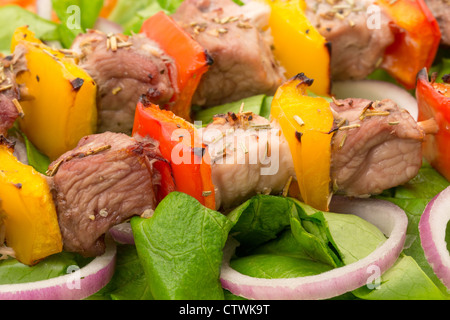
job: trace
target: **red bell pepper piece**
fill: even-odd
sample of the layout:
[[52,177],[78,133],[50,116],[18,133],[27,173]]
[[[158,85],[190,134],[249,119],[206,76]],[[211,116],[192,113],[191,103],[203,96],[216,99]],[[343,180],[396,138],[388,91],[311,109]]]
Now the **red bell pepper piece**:
[[176,81],[179,90],[179,94],[175,96],[175,104],[171,110],[177,115],[189,121],[190,121],[190,113],[192,97],[196,90],[203,74],[207,71],[212,63],[211,57],[207,54],[206,50],[175,22],[175,20],[161,11],[152,16],[143,23],[141,30],[146,36],[156,42],[167,54],[173,58],[177,69]]
[[430,68],[434,60],[441,39],[441,35],[438,23],[423,0],[398,0],[394,2],[391,0],[377,0],[376,3],[385,10],[392,20],[391,25],[395,35],[395,42],[386,49],[383,61],[380,67],[384,69],[407,89],[414,89],[416,82],[416,76],[422,68]]
[[422,69],[417,78],[416,97],[418,102],[419,112],[419,121],[425,121],[431,119],[435,120],[439,128],[436,134],[427,136],[424,143],[424,156],[427,161],[448,180],[450,181],[450,84],[430,82],[426,69]]
[[171,165],[173,178],[175,182],[175,190],[188,194],[195,198],[201,203],[208,208],[215,209],[215,195],[214,186],[212,182],[210,159],[206,147],[202,142],[194,125],[177,116],[172,112],[168,110],[161,110],[158,106],[146,101],[145,97],[139,101],[136,109],[135,120],[133,130],[133,135],[137,134],[143,137],[149,136],[160,143],[160,150],[162,155]]

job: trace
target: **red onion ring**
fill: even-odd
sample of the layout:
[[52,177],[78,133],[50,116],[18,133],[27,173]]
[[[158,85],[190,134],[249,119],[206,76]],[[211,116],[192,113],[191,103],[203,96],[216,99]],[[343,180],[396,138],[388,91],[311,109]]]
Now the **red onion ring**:
[[375,80],[365,80],[353,81],[350,80],[346,81],[340,81],[332,83],[332,89],[333,93],[338,99],[353,98],[359,98],[373,100],[377,100],[390,99],[396,103],[400,107],[407,110],[416,122],[418,119],[418,107],[416,99],[410,93],[400,86],[388,82]]
[[450,255],[447,249],[445,238],[447,225],[450,219],[450,187],[448,187],[433,198],[426,207],[421,217],[419,224],[419,230],[421,242],[426,258],[436,275],[449,290],[450,288]]
[[86,298],[100,290],[109,282],[113,275],[115,267],[116,255],[116,246],[112,239],[107,239],[106,244],[107,244],[105,253],[101,256],[97,257],[87,265],[73,273],[51,279],[28,283],[7,285],[0,285],[0,300],[80,300]]
[[237,241],[231,238],[225,247],[221,276],[222,286],[234,294],[250,299],[299,299],[310,300],[331,298],[359,288],[367,284],[369,276],[368,270],[374,266],[378,266],[381,275],[394,264],[402,250],[405,240],[408,221],[405,212],[397,206],[387,201],[372,199],[348,199],[341,197],[334,197],[330,205],[331,211],[338,213],[349,213],[354,214],[370,222],[380,229],[389,238],[382,244],[366,257],[354,263],[322,273],[318,275],[304,277],[281,279],[270,279],[256,278],[244,275],[231,268],[229,263],[237,245]]
[[135,242],[131,225],[129,222],[124,222],[124,223],[114,226],[109,230],[109,232],[114,240],[119,243],[122,244],[126,244],[133,245],[136,243]]

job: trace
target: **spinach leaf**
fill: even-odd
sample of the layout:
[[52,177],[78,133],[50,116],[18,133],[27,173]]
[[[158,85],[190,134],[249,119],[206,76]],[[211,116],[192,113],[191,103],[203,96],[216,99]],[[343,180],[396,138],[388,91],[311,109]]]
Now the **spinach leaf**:
[[39,151],[27,137],[19,128],[17,121],[15,124],[8,132],[9,135],[17,138],[25,144],[26,151],[28,163],[28,165],[32,166],[35,170],[45,175],[51,162],[48,157]]
[[[425,161],[417,176],[407,183],[401,186],[394,188],[388,192],[377,197],[391,202],[397,205],[404,210],[408,218],[408,222],[406,246],[402,253],[413,258],[417,264],[430,279],[445,293],[446,289],[437,277],[426,259],[422,248],[418,226],[421,216],[426,206],[433,197],[450,185],[450,182],[444,178]],[[448,226],[447,228],[446,239],[450,239],[450,234]]]
[[51,162],[48,157],[39,151],[29,140],[23,133],[22,135],[25,142],[27,153],[28,162],[34,169],[43,174],[47,174],[46,173]]
[[108,18],[122,26],[125,34],[138,33],[140,30],[144,21],[159,11],[163,11],[169,14],[173,13],[183,1],[179,0],[172,1],[170,0],[137,0],[133,1],[125,0],[119,0]]
[[111,280],[105,287],[95,294],[88,298],[90,300],[153,300],[153,297],[150,291],[145,273],[138,256],[136,247],[131,245],[117,245],[117,258],[115,268],[115,272]]
[[74,253],[64,252],[50,256],[43,260],[38,264],[31,266],[25,265],[19,262],[16,259],[0,260],[0,284],[13,284],[33,282],[62,276],[67,274],[70,266],[77,266],[81,268],[88,263],[91,259],[86,259]]
[[242,104],[244,104],[244,111],[250,111],[254,113],[268,118],[270,114],[270,105],[272,98],[265,95],[258,95],[256,96],[248,97],[235,102],[228,103],[221,105],[205,109],[199,109],[198,106],[194,117],[196,121],[201,121],[204,126],[212,122],[214,116],[218,114],[225,114],[231,112],[238,113],[240,110]]
[[241,273],[254,277],[261,278],[289,278],[315,275],[334,269],[330,265],[314,260],[277,254],[256,254],[232,260],[230,264],[232,268],[233,268]]
[[103,6],[103,0],[52,0],[53,9],[62,23],[57,27],[62,45],[67,48],[71,46],[76,36],[81,33],[86,32],[86,30],[93,27]]
[[131,221],[138,254],[147,276],[148,285],[154,298],[159,300],[170,299],[174,300],[185,299],[224,299],[224,294],[219,279],[220,267],[222,263],[222,251],[232,224],[223,214],[205,207],[194,198],[183,193],[172,192],[159,204],[151,218],[145,219],[135,216]]
[[[423,271],[412,257],[401,254],[393,266],[382,275],[380,281],[379,285],[372,288],[368,286],[364,286],[352,292],[356,296],[362,299],[369,300],[448,300],[448,298]],[[372,275],[369,271],[368,276]]]
[[16,28],[28,25],[30,30],[36,34],[36,37],[42,40],[47,41],[59,40],[58,25],[50,21],[46,20],[27,10],[18,6],[12,5],[9,5],[0,7],[0,31],[1,29],[0,38],[0,52],[6,55],[11,54],[11,40]]
[[235,224],[230,232],[240,244],[236,252],[236,258],[231,261],[231,266],[240,272],[251,276],[267,278],[296,277],[317,274],[329,270],[342,264],[330,236],[323,213],[301,203],[295,199],[266,195],[257,195],[233,211],[228,216]]
[[152,1],[149,5],[142,9],[137,11],[131,19],[125,23],[121,24],[124,30],[124,34],[130,35],[134,33],[139,33],[144,22],[144,21],[160,11],[164,11],[167,15],[169,12],[161,7],[158,2]]
[[[298,277],[319,274],[339,266],[351,264],[371,254],[386,238],[380,230],[370,223],[354,215],[318,211],[294,199],[269,196],[256,196],[230,214],[232,220],[237,220],[230,233],[240,241],[245,250],[237,250],[237,255],[231,262],[231,266],[240,272],[254,277],[271,278],[279,278]],[[379,278],[379,285],[370,286],[372,273],[368,269],[368,284],[354,291],[349,295],[361,299],[376,300],[383,299],[447,299],[441,288],[425,273],[413,257],[402,254],[394,265]],[[287,213],[290,217],[289,225],[284,217]],[[271,217],[278,222],[270,223]],[[261,236],[261,240],[257,241],[258,237],[258,232]],[[270,225],[278,226],[271,230]],[[275,212],[272,208],[281,208]],[[291,202],[291,206],[285,204]]]
[[450,58],[446,58],[442,57],[440,60],[438,56],[435,61],[441,61],[430,68],[429,73],[430,75],[435,72],[436,72],[437,76],[435,81],[438,82],[442,83],[443,81],[442,77],[447,74],[450,74]]
[[278,234],[290,225],[290,221],[289,212],[294,205],[285,198],[266,195],[257,195],[230,212],[227,216],[234,224],[231,233],[240,244],[236,252],[240,255],[245,255],[262,244],[267,242],[276,238]]

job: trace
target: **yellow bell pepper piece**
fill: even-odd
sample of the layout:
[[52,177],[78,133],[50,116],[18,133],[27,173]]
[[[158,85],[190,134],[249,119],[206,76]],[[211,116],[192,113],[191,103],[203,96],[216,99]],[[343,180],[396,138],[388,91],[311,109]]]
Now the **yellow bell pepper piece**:
[[325,96],[330,95],[331,87],[330,62],[330,45],[327,41],[308,20],[304,13],[306,6],[305,1],[301,0],[258,0],[264,2],[271,7],[271,15],[269,21],[269,26],[272,33],[274,44],[274,55],[286,71],[286,77],[290,78],[301,72],[306,74],[315,80],[310,90],[318,95]]
[[76,65],[75,60],[58,51],[50,48],[37,39],[27,27],[21,27],[16,30],[12,40],[12,50],[24,50],[27,63],[27,70],[19,73],[17,77],[17,83],[26,88],[26,96],[20,102],[24,115],[19,122],[21,129],[35,146],[53,161],[65,152],[74,148],[82,137],[96,132],[97,120],[96,97],[97,88],[95,83],[87,73]]
[[57,218],[57,214],[50,189],[45,177],[36,171],[32,167],[19,162],[15,157],[12,150],[4,144],[0,144],[0,211],[6,215],[4,221],[7,245],[14,250],[17,260],[27,265],[31,265],[48,256],[62,251],[63,244]]
[[273,120],[278,122],[284,136],[288,142],[292,154],[301,200],[315,208],[321,210],[328,211],[329,202],[331,198],[330,177],[331,147],[332,131],[334,118],[328,101],[320,97],[306,96],[306,90],[313,81],[302,74],[299,74],[280,86],[274,97],[271,108],[271,116]]

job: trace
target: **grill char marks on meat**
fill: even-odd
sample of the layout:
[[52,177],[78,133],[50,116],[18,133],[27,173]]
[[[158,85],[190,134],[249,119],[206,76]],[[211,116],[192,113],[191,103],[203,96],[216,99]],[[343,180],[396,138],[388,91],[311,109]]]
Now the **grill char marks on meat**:
[[229,0],[186,0],[172,16],[187,32],[205,48],[214,61],[209,70],[202,78],[193,99],[192,104],[207,107],[238,100],[245,97],[260,94],[274,94],[278,86],[285,80],[282,69],[276,61],[271,50],[272,40],[269,31],[263,33],[262,28],[267,26],[271,8],[256,2],[240,6]]
[[21,49],[18,49],[14,54],[3,58],[0,55],[0,135],[6,136],[8,131],[13,125],[15,121],[19,116],[23,116],[23,112],[18,101],[21,99],[21,93],[16,81],[16,75],[26,68],[26,63]]
[[400,108],[391,100],[373,101],[362,99],[346,99],[344,100],[336,100],[331,106],[335,112],[335,123],[340,128],[336,130],[332,142],[331,175],[334,191],[351,196],[363,196],[380,193],[389,188],[406,183],[416,175],[422,164],[422,142],[425,136],[424,132],[407,111]]
[[143,35],[134,35],[129,37],[121,35],[108,35],[95,31],[90,31],[77,37],[72,49],[80,54],[80,61],[79,66],[85,70],[94,80],[98,86],[98,94],[97,103],[99,115],[99,123],[98,132],[119,132],[130,134],[132,130],[136,105],[141,95],[146,94],[151,98],[152,102],[159,105],[163,108],[171,106],[171,100],[178,89],[176,85],[176,70],[171,57],[167,56],[155,43]]
[[65,250],[71,252],[76,252],[86,256],[99,256],[105,251],[104,234],[113,226],[119,224],[136,215],[147,214],[155,209],[157,188],[160,182],[159,173],[152,168],[155,161],[164,161],[159,154],[159,149],[149,139],[139,141],[124,134],[107,132],[84,137],[75,149],[66,153],[50,165],[49,180],[56,206]]
[[450,0],[425,0],[428,7],[435,17],[439,25],[442,36],[441,39],[442,44],[450,46]]
[[363,79],[377,68],[382,61],[385,50],[394,40],[394,36],[392,31],[389,26],[390,18],[380,9],[380,15],[379,26],[371,27],[371,11],[366,9],[371,5],[373,5],[373,1],[369,0],[348,1],[340,0],[323,1],[313,0],[306,0],[307,6],[306,15],[311,22],[318,30],[331,44],[331,67],[333,80]]

